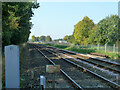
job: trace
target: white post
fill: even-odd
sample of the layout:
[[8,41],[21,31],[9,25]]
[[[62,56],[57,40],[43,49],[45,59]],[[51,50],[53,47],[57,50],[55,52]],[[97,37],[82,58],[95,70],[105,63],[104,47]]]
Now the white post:
[[5,49],[5,80],[6,88],[20,88],[20,82],[19,67],[19,50],[18,46],[14,45],[8,45],[10,46],[6,46]]
[[44,76],[40,76],[40,82],[41,90],[45,90],[46,86],[45,88],[46,82],[46,78]]
[[115,43],[113,46],[113,52],[115,52]]
[[99,45],[98,43],[98,48],[97,48],[99,51]]
[[34,77],[34,71],[31,71],[31,78],[33,81]]
[[107,50],[107,44],[105,44],[105,53]]

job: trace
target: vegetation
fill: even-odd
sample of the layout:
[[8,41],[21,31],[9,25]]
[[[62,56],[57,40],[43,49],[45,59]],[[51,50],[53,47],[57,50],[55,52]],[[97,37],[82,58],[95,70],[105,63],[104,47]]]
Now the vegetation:
[[32,23],[31,21],[30,23],[31,18],[34,14],[32,10],[33,9],[37,9],[39,6],[39,4],[37,4],[35,5],[34,3],[30,2],[11,2],[13,3],[9,2],[3,2],[2,5],[2,43],[3,47],[10,44],[18,44],[23,43],[28,41],[29,33],[30,35],[30,30],[33,24]]
[[74,43],[74,39],[75,39],[73,35],[68,35],[70,36],[66,35],[64,38],[65,41],[72,43]]
[[75,26],[74,30],[73,35],[68,36],[67,34],[64,38],[64,41],[65,39],[68,43],[69,42],[76,44],[81,44],[85,45],[90,44],[117,44],[118,40],[118,25],[119,17],[116,15],[110,15],[112,16],[108,16],[100,21],[99,23],[95,25],[93,21],[91,19],[86,16],[82,19],[84,20],[78,22]]
[[111,15],[113,16],[107,17],[99,22],[98,24],[98,28],[96,32],[96,37],[95,41],[98,43],[107,44],[115,44],[118,40],[118,25],[119,17],[116,15]]
[[53,39],[49,36],[47,36],[45,40],[47,42],[51,42],[52,40]]
[[55,39],[54,41],[56,42],[63,41],[63,39]]
[[81,44],[88,44],[89,38],[88,40],[90,32],[94,25],[93,21],[86,16],[85,16],[82,21],[79,21],[75,26],[74,33],[73,34],[75,38],[76,43]]
[[51,42],[52,40],[53,39],[49,36],[45,36],[35,37],[33,34],[32,38],[32,42],[39,41],[47,42]]

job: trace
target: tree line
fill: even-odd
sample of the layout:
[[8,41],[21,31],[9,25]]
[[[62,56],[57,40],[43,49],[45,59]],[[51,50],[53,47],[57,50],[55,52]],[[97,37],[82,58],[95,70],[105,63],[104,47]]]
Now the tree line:
[[22,43],[27,42],[30,34],[31,33],[30,30],[33,25],[31,21],[30,23],[31,17],[33,17],[34,13],[33,14],[33,9],[37,9],[39,7],[39,3],[38,2],[35,6],[35,4],[31,2],[3,2],[2,5],[2,43],[3,47],[10,44],[18,44]]
[[32,42],[40,41],[45,42],[51,42],[52,40],[53,39],[49,36],[43,36],[45,35],[38,37],[40,36],[36,37],[35,36],[34,34],[32,37]]
[[118,29],[119,25],[118,27],[119,23],[118,25],[119,20],[120,20],[118,15],[110,15],[112,16],[108,16],[101,20],[96,24],[94,24],[93,20],[92,20],[88,17],[86,16],[74,26],[74,31],[72,35],[67,35],[64,37],[64,41],[65,39],[68,43],[69,42],[76,44],[81,44],[85,45],[90,44],[117,44],[118,40],[119,40],[118,35]]

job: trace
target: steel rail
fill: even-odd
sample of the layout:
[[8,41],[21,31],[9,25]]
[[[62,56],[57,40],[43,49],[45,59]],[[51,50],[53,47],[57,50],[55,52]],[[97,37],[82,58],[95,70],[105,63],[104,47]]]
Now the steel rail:
[[[114,68],[106,67],[106,66],[94,63],[95,62],[88,61],[85,59],[78,57],[77,58],[77,59],[90,63],[98,66],[99,67],[104,67],[109,70],[119,73],[120,73],[120,70],[112,69]],[[94,58],[90,57],[90,59],[97,61],[104,62],[108,64],[117,65],[115,66],[120,66],[120,64],[106,61],[105,60],[101,60]],[[61,49],[54,47],[42,45],[43,46],[50,48],[58,49],[58,50],[69,53],[76,54],[74,53],[78,54],[78,53],[66,50]],[[81,53],[80,56],[82,55]],[[78,56],[80,55],[75,55]],[[54,50],[54,52],[55,52],[55,51]],[[88,56],[87,55],[87,57],[88,57]]]
[[107,61],[105,60],[92,57],[79,53],[72,51],[65,50],[54,47],[48,46],[43,45],[45,46],[45,47],[57,49],[61,51],[67,52],[72,54],[76,54],[80,56],[84,56],[90,58],[88,59],[96,60],[107,63],[118,66],[120,66],[120,64],[118,63]]
[[46,50],[47,51],[50,53],[51,53],[59,57],[61,57],[61,59],[65,60],[66,61],[75,66],[84,70],[84,69],[88,72],[94,75],[95,76],[96,76],[101,79],[107,82],[107,84],[108,82],[110,86],[114,88],[120,88],[120,85],[114,82],[113,82],[106,78],[98,74],[93,72],[90,70],[79,65],[73,62],[68,60],[69,59],[62,58],[64,57],[59,56],[56,54],[50,51]]
[[[107,67],[103,65],[98,64],[89,60],[88,60],[81,58],[77,57],[77,54],[75,57],[74,57],[70,55],[67,55],[72,57],[75,58],[76,56],[76,59],[83,60],[81,61],[87,62],[94,65],[98,65],[96,66],[99,67],[104,68],[104,66],[106,70],[107,69],[111,71],[113,71],[119,73],[120,73],[120,71],[109,67]],[[50,50],[51,51],[57,53],[56,51]],[[64,52],[63,50],[62,52]],[[61,53],[60,52],[60,54],[61,54]],[[63,55],[64,55],[64,54],[63,53]]]
[[[69,79],[75,87],[79,89],[84,90],[81,86],[74,81],[70,76],[61,69],[60,68],[61,73],[67,77],[67,79]],[[56,65],[53,61],[46,56],[43,52],[34,46],[33,47],[40,53],[48,60],[50,60],[48,61],[54,65]]]
[[106,70],[107,69],[111,71],[113,71],[119,73],[120,73],[120,71],[109,67],[107,67],[103,65],[98,64],[94,62],[89,61],[81,58],[77,57],[77,59],[90,63],[94,65],[97,65],[97,67],[101,67],[104,68],[104,66]]

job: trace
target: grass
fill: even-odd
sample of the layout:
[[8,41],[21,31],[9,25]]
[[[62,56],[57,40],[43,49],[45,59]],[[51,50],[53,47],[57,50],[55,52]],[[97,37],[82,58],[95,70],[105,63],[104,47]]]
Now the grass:
[[2,88],[5,88],[5,57],[3,52],[2,55]]
[[[29,49],[28,51],[29,47],[28,49],[29,45],[28,43],[25,43],[20,45],[19,46],[20,51],[19,49],[20,53],[19,51],[20,55],[20,70],[21,74],[20,72],[21,75],[23,73],[25,69],[22,67],[26,64],[24,63],[27,62],[27,57],[29,57]],[[20,75],[20,88],[24,87],[24,85],[26,82],[26,80],[24,76]]]
[[99,50],[88,48],[90,49],[84,48],[84,49],[73,46],[57,45],[49,44],[44,44],[46,45],[56,47],[62,49],[73,51],[85,54],[88,54],[92,52],[93,53],[97,53],[107,55],[111,58],[109,59],[113,59],[118,60],[118,57],[120,57],[120,55],[116,53],[110,52],[98,51]]

